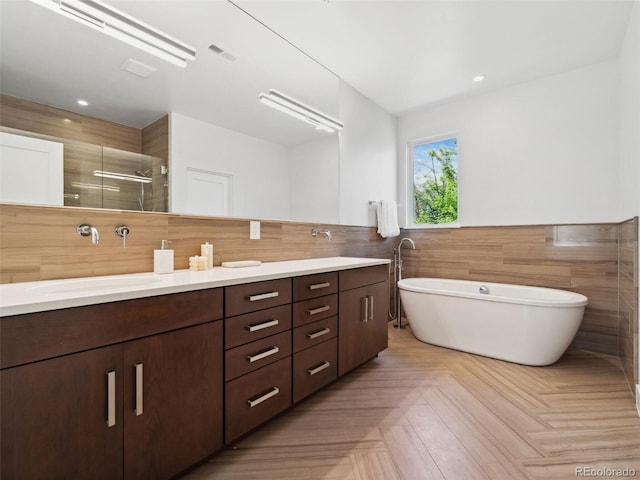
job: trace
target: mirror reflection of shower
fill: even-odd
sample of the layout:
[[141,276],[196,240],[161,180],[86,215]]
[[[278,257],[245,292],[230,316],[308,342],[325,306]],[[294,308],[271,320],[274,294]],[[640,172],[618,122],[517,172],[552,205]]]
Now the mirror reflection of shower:
[[[80,199],[69,199],[68,205],[86,206],[128,210],[166,212],[168,208],[168,179],[166,163],[164,159],[134,152],[129,152],[108,147],[100,147],[92,161],[86,154],[82,156],[81,167],[75,170],[71,169],[67,172],[65,159],[65,191],[67,187],[67,177],[76,178],[74,184],[69,185],[69,193],[79,193]],[[92,193],[86,190],[73,191],[73,187],[78,185],[77,175],[81,178],[80,182],[98,184]]]
[[[150,194],[153,195],[153,183],[151,182],[148,183],[144,182],[140,182],[141,189],[140,196],[138,200],[139,205],[141,211],[145,211],[145,189],[147,186],[151,190]],[[147,169],[143,171],[139,170],[136,170],[135,173],[137,176],[151,179],[151,169]]]

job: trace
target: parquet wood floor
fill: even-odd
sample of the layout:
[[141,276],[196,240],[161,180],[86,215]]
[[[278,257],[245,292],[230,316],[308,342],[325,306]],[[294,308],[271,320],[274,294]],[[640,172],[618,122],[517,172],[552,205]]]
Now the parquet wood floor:
[[528,479],[573,479],[603,473],[598,478],[617,478],[615,469],[626,469],[640,479],[640,421],[618,358],[571,349],[552,367],[530,367],[517,365],[428,345],[415,340],[408,328],[400,331],[389,327],[389,348],[378,357],[243,439],[232,449],[225,450],[183,477],[190,480],[245,480],[249,479],[308,480],[482,479],[497,480]]

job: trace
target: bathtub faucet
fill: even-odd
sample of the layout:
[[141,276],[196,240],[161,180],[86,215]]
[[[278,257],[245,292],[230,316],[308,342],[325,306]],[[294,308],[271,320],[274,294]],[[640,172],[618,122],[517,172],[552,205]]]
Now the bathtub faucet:
[[[395,300],[395,315],[392,315],[389,311],[389,316],[391,319],[395,318],[397,322],[394,326],[396,328],[403,328],[401,318],[401,306],[399,290],[397,284],[398,281],[402,279],[403,262],[401,253],[404,242],[409,243],[412,249],[416,248],[414,241],[411,239],[406,237],[401,239],[396,249],[394,249],[394,272],[393,270],[394,277],[393,286],[395,294],[394,296]],[[392,282],[389,283],[389,288],[391,288]],[[391,299],[391,292],[388,293]]]
[[479,293],[484,294],[490,294],[490,292],[489,288],[485,285],[481,285],[479,288]]
[[397,251],[396,262],[396,268],[398,268],[400,275],[399,281],[401,279],[402,265],[401,251],[402,249],[403,244],[406,242],[410,244],[412,249],[416,249],[415,244],[413,240],[409,238],[406,237],[401,239],[396,250],[394,250],[394,255]]

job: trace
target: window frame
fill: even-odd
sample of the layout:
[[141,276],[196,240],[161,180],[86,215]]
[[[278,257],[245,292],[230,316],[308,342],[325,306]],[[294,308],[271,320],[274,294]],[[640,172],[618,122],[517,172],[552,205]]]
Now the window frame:
[[[460,136],[456,131],[433,135],[413,140],[407,142],[406,149],[406,160],[407,164],[406,175],[406,229],[431,229],[454,228],[460,228],[461,225],[460,220],[461,216],[460,207],[460,164],[459,160],[460,152]],[[446,140],[452,139],[455,138],[458,146],[456,171],[458,178],[458,214],[456,222],[433,224],[416,224],[414,210],[414,160],[413,151],[415,146],[423,144],[433,143]]]

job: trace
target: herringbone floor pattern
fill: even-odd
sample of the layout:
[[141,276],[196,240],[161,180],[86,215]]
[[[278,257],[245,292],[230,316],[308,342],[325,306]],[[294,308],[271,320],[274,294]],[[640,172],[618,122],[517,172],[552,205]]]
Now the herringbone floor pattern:
[[375,359],[242,440],[235,448],[224,451],[186,476],[189,480],[292,479],[360,480],[429,479],[465,480],[472,479],[566,479],[597,474],[599,478],[619,478],[624,471],[640,479],[640,420],[617,358],[577,350],[568,352],[557,364],[547,367],[526,367],[427,345],[414,339],[409,329],[399,331],[389,328],[390,348]]

